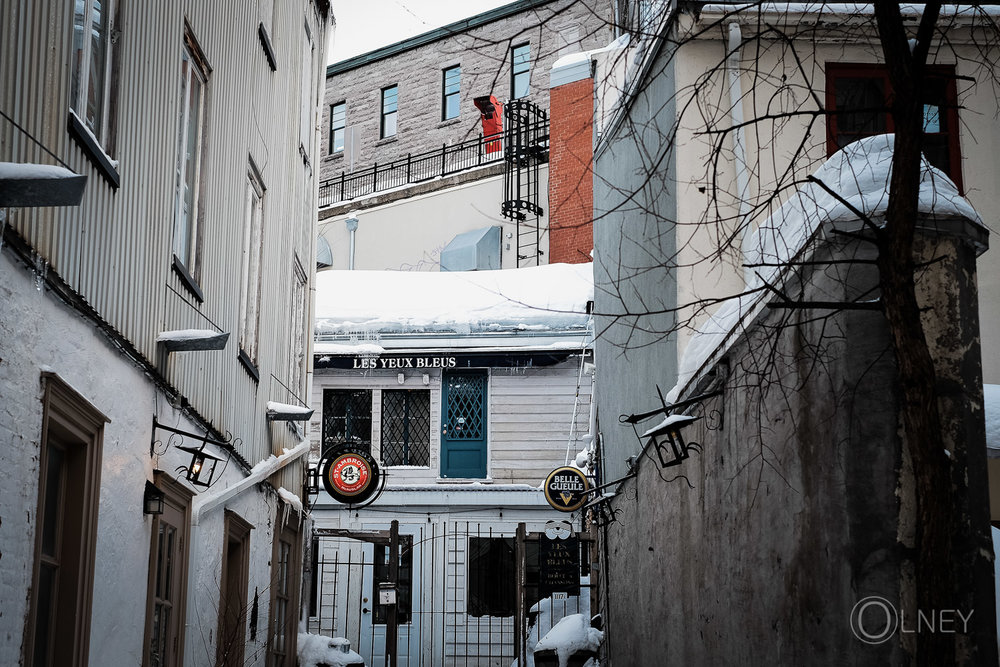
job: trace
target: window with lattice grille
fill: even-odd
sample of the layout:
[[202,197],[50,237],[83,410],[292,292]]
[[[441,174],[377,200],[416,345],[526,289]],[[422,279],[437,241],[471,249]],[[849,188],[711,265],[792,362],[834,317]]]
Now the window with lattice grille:
[[370,390],[341,390],[329,389],[324,391],[322,441],[324,456],[330,449],[344,445],[360,446],[370,451],[372,432],[372,395]]
[[426,390],[384,390],[382,394],[382,424],[381,453],[384,466],[429,466],[430,414],[430,392]]

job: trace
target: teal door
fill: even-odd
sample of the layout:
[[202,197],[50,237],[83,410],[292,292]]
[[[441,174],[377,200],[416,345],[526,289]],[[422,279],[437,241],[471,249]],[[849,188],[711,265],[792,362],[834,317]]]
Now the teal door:
[[446,372],[443,376],[442,389],[442,435],[441,476],[447,478],[485,478],[487,471],[487,376],[485,371]]

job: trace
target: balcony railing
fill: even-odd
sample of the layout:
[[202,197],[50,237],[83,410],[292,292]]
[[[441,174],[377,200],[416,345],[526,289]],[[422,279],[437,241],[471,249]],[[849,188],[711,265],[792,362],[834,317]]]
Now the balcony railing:
[[439,149],[418,154],[411,154],[386,164],[378,164],[348,173],[344,172],[333,178],[321,181],[319,188],[319,206],[324,207],[398,187],[430,180],[485,165],[502,161],[504,157],[504,138],[502,132],[494,135],[482,136],[456,144],[444,145]]

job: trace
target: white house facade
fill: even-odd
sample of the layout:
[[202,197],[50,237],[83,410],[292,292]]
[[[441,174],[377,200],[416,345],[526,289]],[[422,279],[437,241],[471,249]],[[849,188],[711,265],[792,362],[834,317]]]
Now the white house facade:
[[[321,487],[312,509],[314,520],[309,631],[347,638],[369,664],[379,664],[395,630],[399,665],[511,664],[516,642],[515,620],[538,600],[537,539],[551,521],[570,521],[574,532],[582,530],[580,513],[559,513],[546,502],[541,486],[552,469],[574,462],[590,440],[592,368],[589,362],[592,339],[588,302],[593,298],[589,265],[552,265],[501,271],[442,273],[334,271],[317,274],[317,312],[311,434],[314,457],[328,460],[347,443],[370,452],[386,482],[374,500],[355,504],[338,502]],[[397,581],[397,628],[378,599],[379,582]],[[525,598],[517,604],[519,549],[526,549]],[[576,613],[579,603],[576,595],[561,603],[557,613]],[[395,575],[389,575],[389,553],[395,540],[399,556]]]

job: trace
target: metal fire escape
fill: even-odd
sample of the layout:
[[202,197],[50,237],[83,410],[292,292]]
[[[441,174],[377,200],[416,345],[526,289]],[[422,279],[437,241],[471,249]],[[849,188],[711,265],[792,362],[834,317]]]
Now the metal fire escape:
[[548,121],[546,112],[528,100],[518,99],[504,105],[504,140],[505,149],[504,200],[501,206],[501,215],[517,222],[517,266],[538,266],[543,253],[540,246],[541,236],[540,217],[545,213],[539,203],[539,166],[548,161]]

